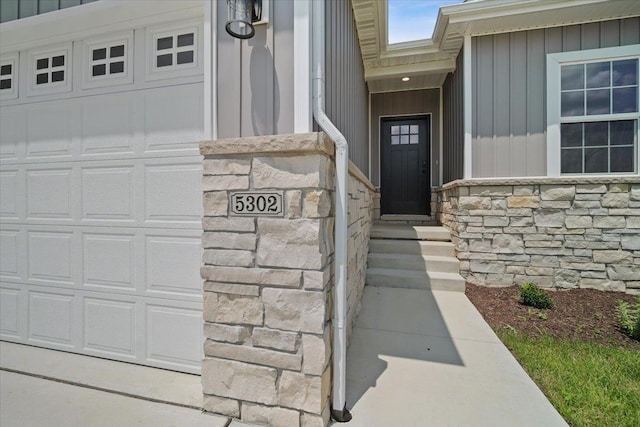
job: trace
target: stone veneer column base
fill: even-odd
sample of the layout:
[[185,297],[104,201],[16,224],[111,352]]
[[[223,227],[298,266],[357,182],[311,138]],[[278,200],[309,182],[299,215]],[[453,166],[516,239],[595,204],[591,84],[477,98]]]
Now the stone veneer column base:
[[[332,336],[331,329],[334,244],[333,246],[335,173],[333,143],[321,133],[311,133],[221,140],[202,143],[204,207],[203,230],[204,264],[201,273],[204,283],[204,354],[202,377],[205,410],[241,419],[245,422],[275,426],[328,426],[330,409]],[[349,206],[348,333],[357,313],[364,285],[370,225],[374,212],[374,188],[352,164],[349,185]],[[233,216],[229,205],[231,192],[249,190],[283,192],[284,213],[282,217]]]

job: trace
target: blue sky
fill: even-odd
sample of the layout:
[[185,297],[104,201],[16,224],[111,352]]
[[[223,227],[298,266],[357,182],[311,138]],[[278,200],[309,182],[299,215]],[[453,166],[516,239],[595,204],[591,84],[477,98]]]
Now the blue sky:
[[406,41],[430,38],[433,32],[437,18],[438,11],[441,6],[460,3],[464,0],[388,0],[388,39],[389,44],[397,43]]

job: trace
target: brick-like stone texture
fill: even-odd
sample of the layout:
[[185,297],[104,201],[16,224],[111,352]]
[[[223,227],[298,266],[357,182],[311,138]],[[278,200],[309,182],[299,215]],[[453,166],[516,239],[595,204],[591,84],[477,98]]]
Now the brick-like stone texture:
[[594,288],[604,290],[640,293],[638,286],[640,275],[640,202],[640,179],[636,177],[612,177],[608,178],[549,178],[499,181],[463,180],[451,183],[436,191],[434,195],[437,217],[451,232],[458,256],[461,260],[461,274],[473,283],[494,286],[507,286],[528,281],[548,288]]
[[[202,241],[204,250],[201,274],[204,281],[204,359],[202,373],[205,410],[236,418],[250,424],[294,427],[303,426],[326,427],[329,423],[329,396],[331,385],[331,318],[334,271],[335,175],[332,143],[321,133],[243,138],[202,143],[201,152],[205,157],[203,165],[204,216]],[[347,335],[349,339],[359,307],[364,287],[366,264],[372,220],[379,217],[379,194],[358,169],[350,164],[348,184],[348,226]],[[281,217],[249,216],[233,216],[229,209],[230,191],[255,189],[282,191],[284,212]],[[491,196],[478,196],[478,208],[491,210]]]

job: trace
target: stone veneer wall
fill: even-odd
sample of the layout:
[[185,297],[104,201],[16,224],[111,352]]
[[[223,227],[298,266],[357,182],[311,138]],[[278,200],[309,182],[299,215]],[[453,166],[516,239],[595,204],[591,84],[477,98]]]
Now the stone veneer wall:
[[[313,133],[221,140],[203,143],[200,151],[204,155],[203,172],[204,210],[203,229],[204,265],[201,272],[204,282],[204,360],[201,368],[205,410],[241,419],[246,422],[277,426],[326,426],[329,421],[331,382],[333,275],[334,247],[333,243],[334,215],[333,201],[335,185],[334,145],[323,133]],[[349,331],[357,313],[364,285],[369,234],[373,212],[373,187],[352,164],[349,183],[348,312],[347,326]],[[284,192],[284,218],[230,216],[229,193],[235,190],[276,190]]]
[[589,288],[640,293],[640,177],[613,177],[609,178],[557,178],[490,180],[457,180],[434,191],[436,198],[437,219],[450,230],[461,265],[461,274],[472,283],[491,286],[506,286],[531,282],[546,288]]

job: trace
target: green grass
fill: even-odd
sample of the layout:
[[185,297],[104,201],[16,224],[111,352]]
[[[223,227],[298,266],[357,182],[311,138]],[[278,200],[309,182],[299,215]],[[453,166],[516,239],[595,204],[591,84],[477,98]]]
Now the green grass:
[[587,426],[640,427],[640,352],[636,350],[609,347],[598,344],[572,340],[560,340],[549,337],[530,338],[511,330],[497,331],[500,338],[511,351],[559,412],[571,426],[578,427]]

